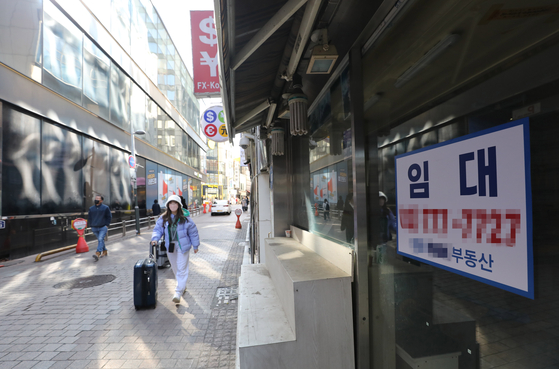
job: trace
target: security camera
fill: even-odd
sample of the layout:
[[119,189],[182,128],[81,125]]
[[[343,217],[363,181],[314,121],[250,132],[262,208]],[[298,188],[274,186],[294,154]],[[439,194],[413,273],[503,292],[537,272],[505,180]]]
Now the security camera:
[[246,150],[249,146],[250,142],[249,143],[249,138],[244,135],[243,135],[240,141],[239,145],[241,148]]

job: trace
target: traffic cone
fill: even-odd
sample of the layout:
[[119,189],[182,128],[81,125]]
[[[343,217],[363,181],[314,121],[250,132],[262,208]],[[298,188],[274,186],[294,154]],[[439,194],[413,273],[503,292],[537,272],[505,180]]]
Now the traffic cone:
[[76,253],[80,253],[89,252],[89,248],[87,244],[83,235],[82,235],[80,236],[79,236],[76,248]]

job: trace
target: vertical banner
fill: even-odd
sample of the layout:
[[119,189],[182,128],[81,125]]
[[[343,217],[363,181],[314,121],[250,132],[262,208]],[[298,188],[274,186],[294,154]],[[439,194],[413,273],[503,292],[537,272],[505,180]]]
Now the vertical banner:
[[333,169],[330,173],[328,184],[328,200],[330,203],[330,205],[337,203],[338,199],[337,198],[337,172]]
[[313,195],[314,201],[315,203],[320,202],[321,198],[320,197],[320,174],[314,174],[313,177]]
[[324,199],[328,199],[328,188],[329,174],[328,172],[324,172],[320,174],[321,181],[320,186],[320,202],[323,203]]
[[194,95],[204,96],[219,95],[220,91],[218,67],[217,35],[213,11],[190,11],[191,23],[193,65]]
[[500,288],[533,299],[534,293],[532,244],[532,226],[529,127],[527,118],[395,157],[398,218],[398,253],[423,262]]

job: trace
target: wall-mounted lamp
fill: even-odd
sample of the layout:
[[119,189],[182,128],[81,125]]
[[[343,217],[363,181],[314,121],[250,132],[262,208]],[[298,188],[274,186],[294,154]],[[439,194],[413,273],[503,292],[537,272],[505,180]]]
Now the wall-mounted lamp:
[[321,44],[314,47],[312,52],[310,61],[306,73],[309,74],[328,74],[331,72],[338,57],[338,54],[335,46],[328,44],[327,31],[326,29],[315,30],[311,36],[311,41],[317,42],[320,40]]
[[440,41],[432,48],[420,59],[403,73],[396,81],[395,86],[396,88],[400,88],[408,82],[419,72],[428,65],[435,59],[441,55],[445,50],[457,42],[460,36],[459,34],[451,34]]

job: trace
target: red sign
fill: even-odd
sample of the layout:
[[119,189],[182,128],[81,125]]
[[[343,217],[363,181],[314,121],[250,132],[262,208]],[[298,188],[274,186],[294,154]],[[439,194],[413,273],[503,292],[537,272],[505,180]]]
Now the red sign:
[[217,134],[217,130],[216,126],[212,124],[208,124],[204,129],[204,132],[207,137],[210,138],[216,135]]
[[220,91],[218,67],[217,33],[215,25],[214,11],[191,11],[191,23],[193,64],[194,94],[206,96],[209,95],[219,95]]

